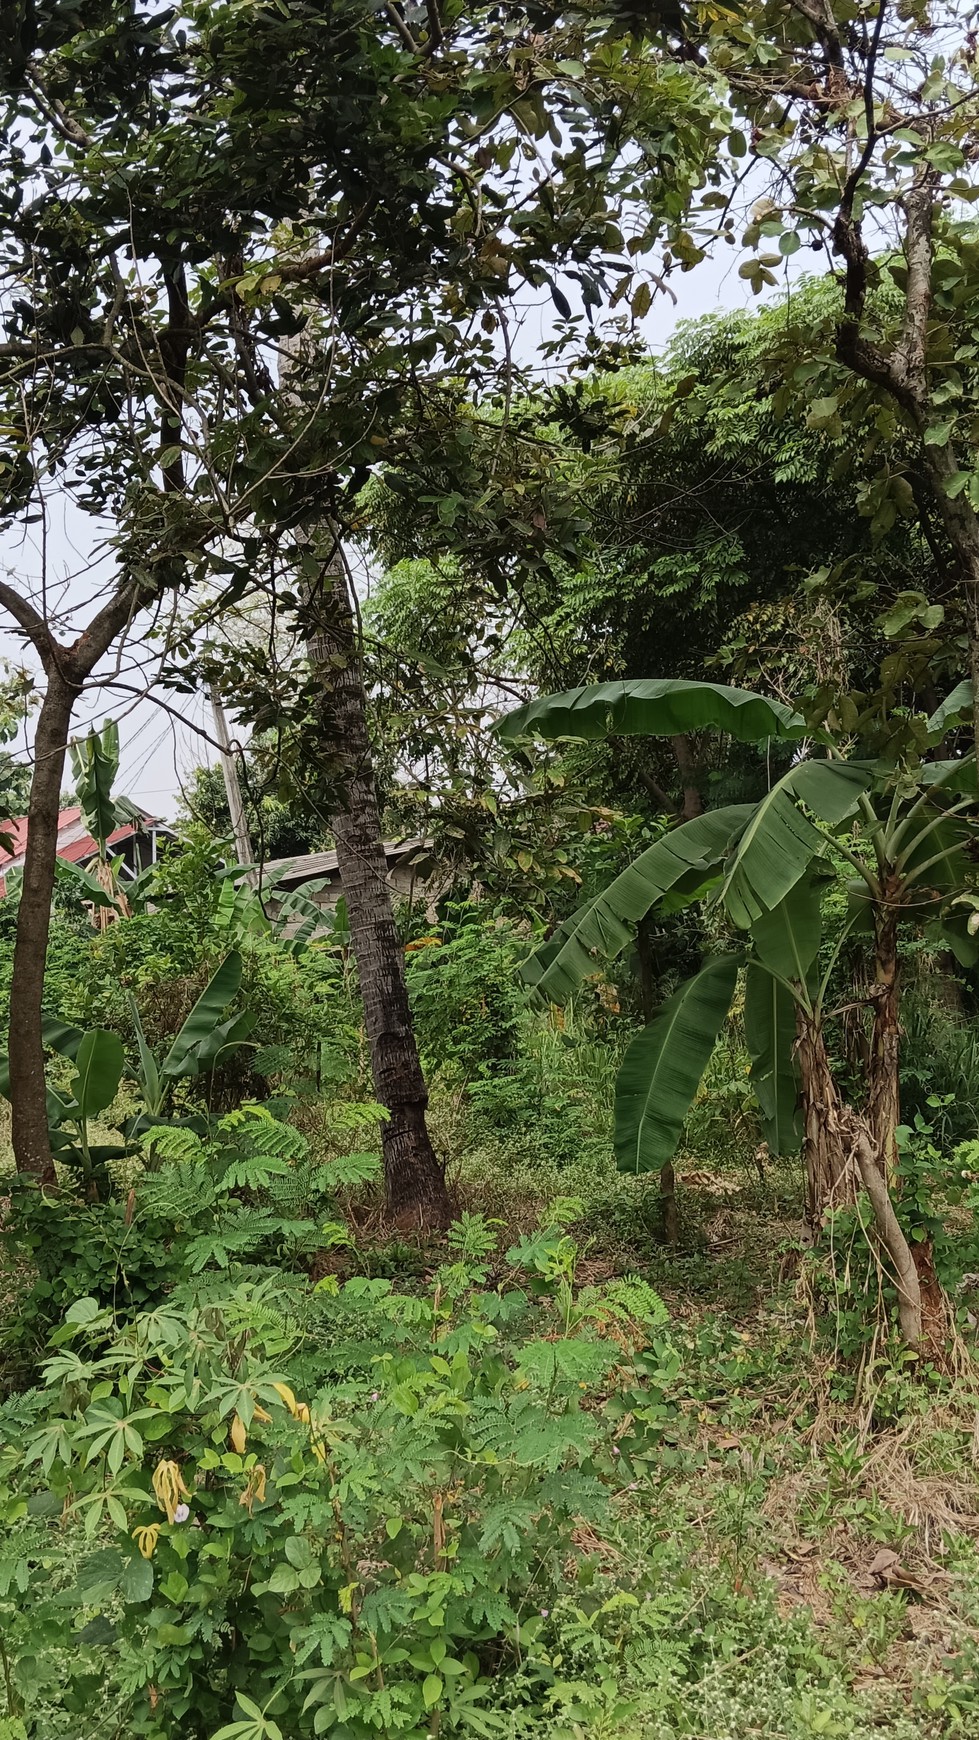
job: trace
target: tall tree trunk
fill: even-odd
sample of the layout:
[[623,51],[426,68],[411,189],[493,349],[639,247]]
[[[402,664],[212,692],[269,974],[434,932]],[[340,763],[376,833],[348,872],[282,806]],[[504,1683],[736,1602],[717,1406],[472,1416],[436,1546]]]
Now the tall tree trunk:
[[428,1095],[415,1040],[405,977],[403,953],[394,918],[368,732],[365,686],[345,560],[337,544],[309,600],[308,655],[321,686],[320,710],[324,742],[336,757],[343,800],[331,820],[361,991],[375,1094],[388,1115],[382,1131],[386,1201],[391,1216],[429,1226],[445,1226],[451,1217],[448,1191],[425,1124]]
[[12,1142],[18,1171],[47,1186],[55,1182],[47,1113],[42,1032],[42,1007],[45,968],[55,874],[60,797],[72,711],[78,692],[54,665],[49,670],[45,698],[39,714],[34,745],[34,767],[29,804],[27,841],[13,958],[9,1042],[10,1095],[12,1104]]
[[821,1227],[825,1211],[853,1200],[853,1186],[842,1119],[842,1111],[819,1018],[808,1018],[800,1009],[797,1013],[797,1049],[803,1118],[803,1154],[806,1190],[806,1220],[814,1232]]

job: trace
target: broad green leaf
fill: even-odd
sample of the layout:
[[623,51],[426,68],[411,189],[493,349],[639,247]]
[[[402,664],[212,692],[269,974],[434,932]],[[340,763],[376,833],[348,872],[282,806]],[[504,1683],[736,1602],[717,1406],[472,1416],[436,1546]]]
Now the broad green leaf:
[[104,888],[94,875],[81,866],[59,858],[56,862],[56,878],[65,883],[69,883],[79,891],[87,902],[93,905],[107,908],[118,912],[120,908],[119,902]]
[[244,1041],[257,1024],[258,1014],[254,1011],[244,1011],[215,1027],[212,1032],[199,1046],[188,1061],[196,1069],[203,1070],[213,1067],[222,1053],[234,1049]]
[[554,1002],[564,1002],[598,966],[596,957],[612,959],[634,940],[636,923],[669,892],[691,876],[697,890],[718,868],[754,812],[754,805],[733,805],[697,817],[675,829],[647,849],[600,894],[571,915],[548,942],[524,967],[521,976]]
[[614,1145],[619,1170],[639,1173],[658,1170],[672,1158],[688,1112],[730,1007],[742,956],[726,955],[713,958],[697,975],[682,986],[628,1048],[616,1083]]
[[160,1073],[153,1053],[147,1042],[136,1002],[130,993],[128,999],[130,1012],[136,1036],[140,1061],[139,1082],[142,1089],[147,1111],[152,1115],[159,1115],[162,1109],[163,1099],[161,1088]]
[[745,1032],[751,1063],[751,1080],[762,1118],[764,1138],[773,1154],[791,1154],[797,1151],[800,1132],[797,1073],[795,1068],[796,1002],[784,980],[801,987],[807,983],[821,943],[821,884],[833,879],[809,872],[773,910],[763,914],[751,929],[757,959],[750,962],[746,973]]
[[763,963],[794,984],[806,985],[822,939],[821,896],[826,883],[833,880],[831,874],[820,876],[810,871],[775,908],[762,914],[752,926],[752,937],[756,954]]
[[42,1038],[45,1049],[52,1050],[74,1062],[85,1031],[65,1023],[53,1016],[43,1016],[42,1021]]
[[107,720],[100,734],[92,728],[86,738],[69,746],[76,794],[87,827],[99,846],[103,857],[108,838],[118,824],[116,808],[110,791],[119,767],[119,734],[116,722]]
[[973,687],[970,679],[959,683],[935,712],[927,721],[927,730],[930,742],[935,743],[939,742],[949,729],[963,722],[971,722],[973,706]]
[[192,1052],[209,1038],[221,1014],[236,994],[240,984],[242,972],[242,957],[238,951],[232,951],[219,966],[183,1024],[161,1066],[161,1076],[175,1077],[187,1072],[185,1067]]
[[121,1592],[123,1600],[128,1603],[148,1601],[153,1591],[154,1572],[152,1563],[139,1556],[127,1561],[121,1580]]
[[85,1121],[107,1108],[115,1098],[125,1065],[125,1059],[122,1044],[117,1034],[104,1030],[95,1029],[85,1033],[78,1047],[75,1062],[77,1072],[71,1086],[80,1117]]
[[784,705],[749,691],[724,685],[678,679],[639,679],[594,685],[542,697],[506,715],[495,727],[503,740],[512,744],[525,737],[599,739],[614,735],[672,735],[711,728],[729,733],[740,741],[756,742],[769,738],[796,738],[806,734],[805,720]]
[[975,757],[971,754],[960,759],[922,763],[918,771],[921,786],[939,788],[944,792],[959,794],[975,794],[977,790],[977,769]]
[[872,784],[873,775],[866,767],[840,761],[817,760],[800,762],[787,773],[758,804],[753,817],[744,830],[717,897],[739,929],[750,929],[761,915],[779,904],[826,846],[826,837],[799,807],[801,801],[826,825],[834,827],[855,811],[860,797]]

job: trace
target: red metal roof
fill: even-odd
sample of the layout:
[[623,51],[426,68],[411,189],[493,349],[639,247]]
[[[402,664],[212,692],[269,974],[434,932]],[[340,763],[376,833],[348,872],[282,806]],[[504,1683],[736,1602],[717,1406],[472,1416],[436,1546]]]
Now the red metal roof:
[[[79,805],[59,813],[57,855],[69,862],[78,863],[97,853],[98,847],[94,838],[80,826],[82,813]],[[22,857],[26,849],[28,826],[28,818],[20,817],[8,822],[0,820],[0,831],[11,838],[13,850],[0,846],[0,873],[4,866]],[[126,823],[112,832],[108,838],[109,846],[118,845],[136,832],[135,823]],[[141,812],[148,827],[154,825],[159,820],[146,812]]]

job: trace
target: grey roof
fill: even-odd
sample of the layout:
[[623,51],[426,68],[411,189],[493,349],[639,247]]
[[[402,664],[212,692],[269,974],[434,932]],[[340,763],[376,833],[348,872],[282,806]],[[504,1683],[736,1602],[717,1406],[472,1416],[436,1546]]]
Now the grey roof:
[[[320,878],[337,877],[339,873],[337,852],[332,850],[286,858],[266,861],[263,867],[263,880],[276,881],[280,886],[297,885]],[[420,859],[433,848],[434,841],[423,838],[412,838],[383,844],[389,868],[416,857]]]

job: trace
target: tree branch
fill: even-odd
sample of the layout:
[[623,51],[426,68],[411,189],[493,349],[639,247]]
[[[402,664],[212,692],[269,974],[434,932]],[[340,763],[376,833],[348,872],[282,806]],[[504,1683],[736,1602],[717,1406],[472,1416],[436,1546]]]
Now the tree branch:
[[9,583],[0,580],[0,604],[14,619],[36,649],[42,661],[51,654],[52,636],[44,618],[27,599],[22,597]]

